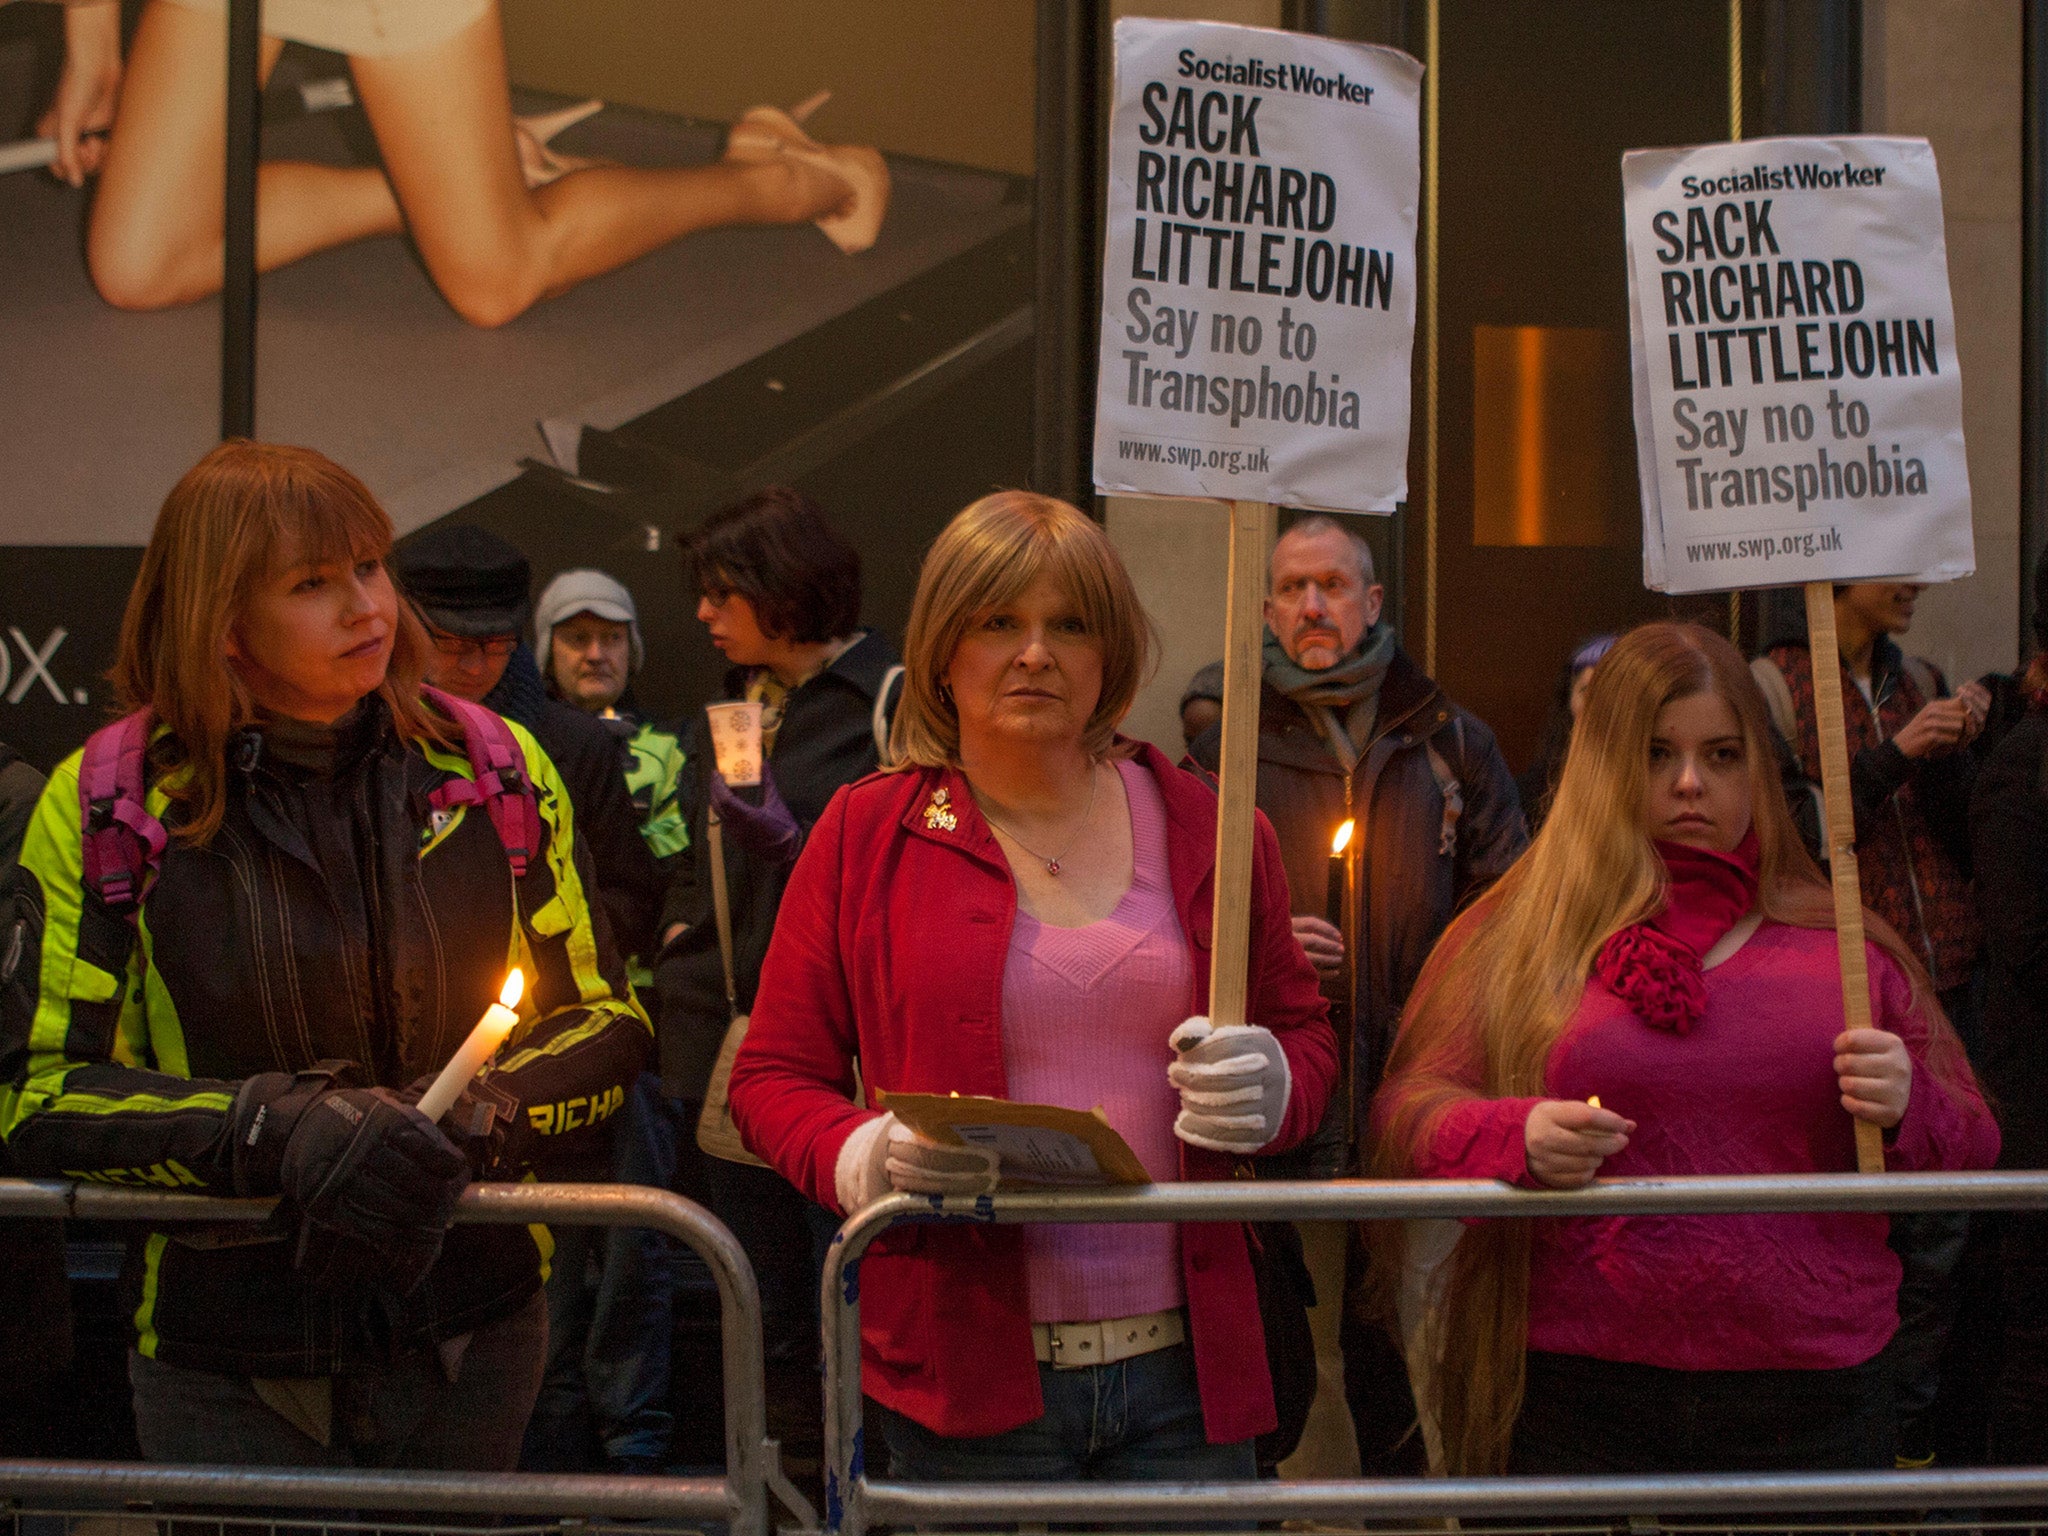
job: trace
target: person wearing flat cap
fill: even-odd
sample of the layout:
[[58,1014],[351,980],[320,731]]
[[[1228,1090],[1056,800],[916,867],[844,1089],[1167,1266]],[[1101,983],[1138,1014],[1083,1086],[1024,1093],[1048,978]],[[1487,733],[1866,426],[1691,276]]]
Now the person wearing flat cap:
[[[533,615],[530,563],[518,549],[497,535],[473,526],[441,524],[409,539],[394,554],[392,567],[432,639],[426,680],[449,692],[482,704],[526,726],[555,764],[570,795],[579,840],[588,844],[595,869],[597,910],[622,955],[651,954],[654,925],[667,889],[667,872],[650,849],[628,789],[631,756],[625,740],[596,716],[550,695],[533,652],[521,640]],[[519,1464],[528,1471],[584,1470],[581,1447],[587,1436],[564,1427],[584,1423],[594,1408],[609,1456],[643,1470],[639,1444],[614,1446],[614,1418],[589,1388],[592,1354],[630,1355],[593,1330],[586,1275],[594,1249],[603,1273],[628,1286],[652,1258],[630,1229],[559,1228],[547,1295],[549,1343],[542,1385],[527,1430]],[[612,1119],[613,1144],[591,1165],[561,1170],[557,1178],[637,1181],[619,1163],[639,1140],[631,1123],[642,1086],[638,1078],[628,1086],[626,1112]],[[667,1424],[656,1423],[645,1439],[666,1440]]]
[[647,952],[668,881],[645,841],[626,786],[629,756],[622,741],[592,716],[548,696],[533,653],[521,641],[531,616],[531,568],[525,556],[506,540],[479,527],[442,523],[400,543],[393,556],[393,570],[433,641],[426,680],[448,692],[478,702],[528,728],[555,764],[569,792],[580,839],[589,844],[595,867],[599,908],[622,955]]

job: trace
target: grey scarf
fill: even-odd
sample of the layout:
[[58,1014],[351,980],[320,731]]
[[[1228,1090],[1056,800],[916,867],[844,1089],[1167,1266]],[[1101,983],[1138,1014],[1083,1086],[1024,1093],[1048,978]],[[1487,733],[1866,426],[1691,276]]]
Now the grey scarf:
[[1335,666],[1320,670],[1303,669],[1288,657],[1278,640],[1268,629],[1263,646],[1264,680],[1299,706],[1315,724],[1347,773],[1355,769],[1372,734],[1381,684],[1398,644],[1391,627],[1380,622],[1369,629],[1354,652]]

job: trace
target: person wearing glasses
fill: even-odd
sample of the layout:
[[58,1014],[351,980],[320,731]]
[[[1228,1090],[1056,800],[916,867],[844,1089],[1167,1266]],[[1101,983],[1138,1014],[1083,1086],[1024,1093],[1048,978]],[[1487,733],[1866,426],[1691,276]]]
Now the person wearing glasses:
[[651,953],[654,928],[668,882],[642,836],[627,784],[627,746],[597,719],[548,695],[534,655],[521,641],[530,620],[531,566],[511,543],[478,527],[443,524],[408,539],[393,555],[393,570],[428,632],[427,681],[457,696],[485,705],[528,729],[553,761],[570,795],[579,837],[588,843],[595,862],[599,902],[621,954]]
[[[531,620],[531,570],[527,558],[511,543],[478,527],[441,524],[407,540],[393,555],[392,568],[427,632],[426,681],[454,695],[482,704],[526,727],[555,765],[569,796],[578,838],[590,847],[596,876],[594,909],[601,914],[621,955],[651,954],[654,929],[668,877],[643,838],[627,781],[631,760],[627,743],[596,717],[549,695],[533,651],[522,641]],[[560,1470],[583,1465],[575,1433],[562,1427],[580,1421],[590,1397],[585,1370],[591,1300],[585,1278],[593,1248],[604,1258],[633,1235],[594,1228],[560,1228],[546,1293],[549,1337],[545,1370],[520,1465],[530,1470]],[[619,1176],[615,1128],[608,1124],[604,1144],[573,1165],[558,1163],[549,1173],[554,1179],[611,1181]],[[562,1442],[543,1457],[549,1441]]]

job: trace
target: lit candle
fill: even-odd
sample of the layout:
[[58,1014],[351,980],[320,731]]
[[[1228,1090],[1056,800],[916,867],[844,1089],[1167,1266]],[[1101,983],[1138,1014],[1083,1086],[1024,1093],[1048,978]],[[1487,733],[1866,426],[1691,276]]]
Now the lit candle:
[[515,1010],[523,992],[523,973],[514,967],[507,979],[498,1002],[490,1006],[417,1104],[419,1109],[431,1122],[440,1120],[519,1021]]
[[1595,1109],[1602,1108],[1599,1096],[1596,1094],[1589,1096],[1587,1102],[1589,1106]]
[[1326,901],[1326,916],[1330,924],[1341,932],[1345,931],[1345,913],[1348,899],[1349,865],[1346,853],[1355,831],[1355,820],[1347,818],[1337,829],[1333,837],[1329,862]]

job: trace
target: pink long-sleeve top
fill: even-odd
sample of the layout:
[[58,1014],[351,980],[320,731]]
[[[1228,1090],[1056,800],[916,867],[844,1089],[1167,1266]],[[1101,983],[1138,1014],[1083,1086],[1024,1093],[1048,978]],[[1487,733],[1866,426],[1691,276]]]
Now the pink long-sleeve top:
[[[1116,764],[1126,792],[1134,853],[1133,883],[1110,916],[1079,928],[1049,927],[1019,908],[1004,971],[1001,1028],[1004,1069],[1013,1099],[1100,1111],[1125,1139],[1156,1182],[1179,1179],[1179,1145],[1172,1131],[1180,1097],[1166,1075],[1174,1054],[1167,1037],[1192,1010],[1193,962],[1171,900],[1166,806],[1151,776],[1129,761]],[[1032,1319],[1044,1322],[1088,1321],[1165,1310],[1185,1303],[1178,1228],[1168,1224],[1027,1225],[1024,1238]]]
[[[1528,1348],[1690,1370],[1824,1369],[1858,1365],[1876,1354],[1896,1331],[1900,1263],[1887,1244],[1887,1216],[1814,1213],[1568,1219],[1533,1223]],[[1849,1171],[1855,1166],[1852,1120],[1841,1108],[1832,1055],[1843,1017],[1834,932],[1765,922],[1737,952],[1705,974],[1707,1011],[1688,1035],[1650,1027],[1594,978],[1547,1064],[1549,1097],[1589,1098],[1638,1123],[1628,1145],[1601,1167],[1602,1178]],[[1986,1169],[1997,1159],[1998,1131],[1958,1053],[1960,1081],[1946,1087],[1926,1066],[1927,1025],[1912,1007],[1907,976],[1874,944],[1867,949],[1876,1026],[1902,1036],[1916,1066],[1905,1118],[1887,1137],[1887,1167],[1898,1171]],[[1494,1178],[1530,1187],[1523,1128],[1536,1098],[1474,1098],[1456,1100],[1432,1119],[1413,1164],[1422,1177]],[[1478,1084],[1479,1064],[1467,1060],[1445,1074]],[[1404,1090],[1396,1079],[1382,1091],[1379,1120]]]

